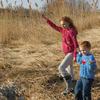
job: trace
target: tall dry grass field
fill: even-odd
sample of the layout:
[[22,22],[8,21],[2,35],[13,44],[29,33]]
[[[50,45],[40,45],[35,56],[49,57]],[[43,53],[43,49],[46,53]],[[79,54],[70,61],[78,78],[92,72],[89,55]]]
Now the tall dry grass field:
[[[92,51],[96,54],[97,61],[100,65],[99,56],[100,52],[99,47],[100,38],[99,37],[99,33],[100,29],[95,29],[88,32],[83,32],[83,30],[86,30],[100,25],[100,16],[99,12],[96,12],[96,10],[92,9],[90,4],[84,0],[41,0],[41,2],[45,1],[45,4],[43,8],[41,8],[41,11],[33,9],[32,8],[32,0],[26,0],[29,5],[29,9],[27,9],[23,8],[23,1],[25,0],[20,0],[21,2],[20,6],[17,7],[17,3],[16,2],[19,0],[15,0],[15,6],[13,7],[12,8],[12,4],[9,4],[8,0],[6,0],[9,6],[5,9],[4,10],[3,0],[1,0],[1,4],[2,8],[0,10],[0,91],[3,83],[4,87],[5,85],[9,85],[11,86],[15,85],[18,90],[17,96],[24,96],[28,99],[25,100],[73,100],[73,96],[72,95],[68,95],[68,97],[64,97],[60,95],[62,90],[63,90],[64,85],[57,75],[58,72],[57,67],[60,63],[64,56],[61,51],[57,49],[60,48],[61,42],[61,34],[54,30],[45,23],[41,15],[43,14],[49,18],[55,23],[59,26],[60,19],[64,16],[68,16],[72,18],[79,32],[78,38],[79,40],[83,40],[85,39],[90,41],[93,45],[93,47],[96,52]],[[97,100],[98,97],[100,97],[100,88],[98,80],[100,80],[99,76],[98,79],[95,83],[96,88],[93,88],[93,100]],[[76,80],[78,77],[78,73],[79,67],[75,64],[75,74]],[[35,7],[39,8],[39,4],[35,3]],[[0,96],[0,100],[1,100],[1,94]]]
[[[98,17],[99,16],[97,13],[93,12],[90,11],[92,10],[88,7],[90,6],[85,4],[88,4],[84,2],[79,3],[79,6],[76,6],[76,2],[74,5],[72,2],[72,4],[68,2],[64,2],[63,0],[57,0],[53,1],[47,0],[47,5],[44,10],[45,11],[40,12],[37,10],[32,10],[31,4],[29,0],[26,1],[29,3],[29,10],[27,10],[22,7],[23,1],[18,9],[18,6],[14,11],[11,7],[13,6],[11,6],[4,10],[5,9],[1,9],[0,16],[0,36],[1,39],[0,40],[2,42],[8,43],[14,40],[17,41],[19,41],[30,42],[34,44],[35,42],[38,43],[45,43],[47,44],[51,42],[54,43],[60,40],[59,36],[60,37],[58,33],[47,26],[43,21],[41,17],[41,13],[43,13],[49,18],[55,22],[55,23],[59,25],[59,20],[60,20],[62,16],[68,16],[72,18],[79,31],[83,31],[82,30],[94,27],[94,26],[99,24]],[[38,7],[38,5],[36,2],[35,6]],[[4,5],[2,4],[1,4],[2,6]],[[15,3],[16,5],[16,2]]]

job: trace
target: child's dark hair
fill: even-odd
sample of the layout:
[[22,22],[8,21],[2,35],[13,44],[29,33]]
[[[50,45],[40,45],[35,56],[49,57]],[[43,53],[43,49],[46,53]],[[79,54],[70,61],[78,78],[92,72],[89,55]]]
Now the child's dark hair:
[[76,32],[77,33],[78,33],[77,29],[74,24],[71,18],[66,16],[65,16],[61,18],[61,21],[68,22],[69,23],[69,27],[74,29]]
[[82,42],[81,42],[80,46],[84,47],[82,48],[87,48],[91,49],[91,43],[88,41],[84,41]]

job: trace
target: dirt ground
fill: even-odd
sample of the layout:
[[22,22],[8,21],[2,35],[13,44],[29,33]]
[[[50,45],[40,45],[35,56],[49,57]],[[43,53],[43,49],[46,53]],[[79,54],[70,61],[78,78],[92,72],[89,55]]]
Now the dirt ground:
[[[60,80],[58,76],[58,66],[63,58],[64,58],[64,54],[60,51],[61,43],[56,44],[44,45],[37,45],[31,44],[19,43],[16,42],[16,41],[9,45],[0,45],[0,86],[3,87],[7,87],[5,86],[11,87],[15,86],[16,90],[16,96],[17,100],[20,96],[24,96],[26,100],[74,100],[74,96],[71,94],[70,94],[67,96],[60,95],[64,88],[65,87],[63,81]],[[97,61],[98,69],[96,74],[96,78],[93,85],[92,92],[92,96],[93,100],[100,100],[100,65],[99,67],[100,61],[100,28],[96,28],[94,29],[88,30],[79,34],[78,38],[79,42],[84,40],[88,40],[91,42],[92,46],[92,51],[94,54]],[[74,64],[74,70],[76,81],[79,77],[78,75],[79,73],[79,66],[76,64]],[[7,99],[3,99],[1,100],[5,100]],[[20,99],[20,100],[24,100],[24,99]],[[1,87],[0,89],[1,91]]]

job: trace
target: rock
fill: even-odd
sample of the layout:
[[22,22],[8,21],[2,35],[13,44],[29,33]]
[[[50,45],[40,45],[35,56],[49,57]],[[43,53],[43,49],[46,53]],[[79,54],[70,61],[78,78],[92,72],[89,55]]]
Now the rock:
[[19,98],[18,96],[18,100],[25,100],[25,97],[24,96],[20,96]]

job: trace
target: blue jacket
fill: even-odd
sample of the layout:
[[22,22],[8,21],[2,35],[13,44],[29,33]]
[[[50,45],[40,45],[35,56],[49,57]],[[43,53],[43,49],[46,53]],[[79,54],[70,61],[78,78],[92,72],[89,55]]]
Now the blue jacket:
[[[82,55],[80,52],[77,54],[77,62],[80,66],[80,77],[81,77],[89,79],[94,79],[96,68],[97,67],[95,59],[93,55],[93,54]],[[92,60],[93,63],[91,63]]]

